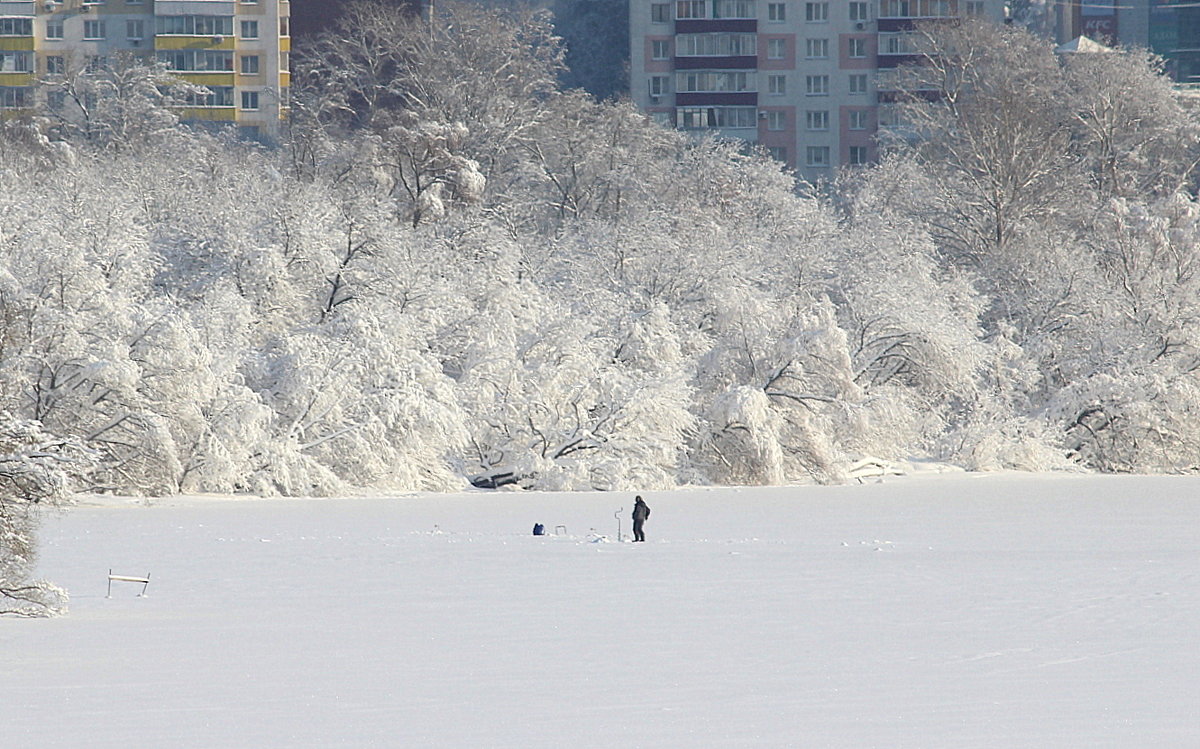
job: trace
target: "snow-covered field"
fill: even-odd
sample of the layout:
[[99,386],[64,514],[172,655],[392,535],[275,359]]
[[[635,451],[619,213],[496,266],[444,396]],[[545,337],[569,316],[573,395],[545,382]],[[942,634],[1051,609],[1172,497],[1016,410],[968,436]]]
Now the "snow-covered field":
[[[177,498],[144,505],[133,500],[98,499],[45,521],[40,575],[71,590],[71,614],[55,620],[0,620],[0,744],[6,748],[90,747],[1198,747],[1200,739],[1200,478],[956,475],[904,478],[837,488],[705,489],[646,494],[652,509],[646,544],[616,543],[618,508],[625,534],[633,496],[613,494],[474,493],[329,500]],[[148,597],[138,599],[139,585],[119,582],[105,598],[108,568],[121,575],[151,574]],[[566,534],[534,538],[535,521]]]

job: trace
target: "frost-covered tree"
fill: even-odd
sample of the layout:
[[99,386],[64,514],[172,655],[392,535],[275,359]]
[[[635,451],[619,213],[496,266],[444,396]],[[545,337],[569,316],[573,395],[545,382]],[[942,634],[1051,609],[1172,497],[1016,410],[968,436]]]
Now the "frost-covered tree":
[[468,135],[468,129],[462,124],[448,125],[417,121],[413,112],[402,112],[397,116],[398,122],[382,131],[374,164],[390,188],[390,192],[403,207],[402,213],[414,228],[425,222],[442,218],[446,214],[446,201],[455,200],[465,203],[474,203],[482,199],[486,179],[479,171],[479,164],[457,152]]
[[57,438],[48,434],[35,422],[17,418],[7,411],[0,411],[0,615],[49,616],[65,613],[68,597],[65,591],[49,582],[29,580],[37,551],[36,531],[40,512],[63,506],[70,501],[72,479],[88,469],[92,456],[77,440]]
[[704,440],[711,477],[722,482],[772,484],[805,478],[835,483],[843,479],[847,461],[837,446],[838,426],[847,413],[861,402],[861,390],[854,385],[845,333],[835,323],[832,306],[824,299],[798,309],[761,299],[748,289],[724,302],[725,312],[712,321],[719,336],[704,361],[705,375],[714,380],[709,387],[728,382],[713,397],[706,420],[710,429]]
[[417,21],[399,7],[383,3],[358,0],[346,4],[333,27],[298,49],[293,62],[294,84],[299,94],[296,104],[306,126],[313,127],[332,120],[354,128],[368,127],[377,115],[404,106],[406,96],[404,68],[410,63],[411,52],[402,39],[413,33]]
[[1197,464],[1197,447],[1189,417],[1197,409],[1196,393],[1200,383],[1200,342],[1197,338],[1200,257],[1197,253],[1197,209],[1194,199],[1180,195],[1147,205],[1113,200],[1099,234],[1091,239],[1104,283],[1094,314],[1096,334],[1088,347],[1070,348],[1059,353],[1060,367],[1069,374],[1063,387],[1051,397],[1050,408],[1065,430],[1067,447],[1085,463],[1105,471],[1195,471]]
[[1025,224],[1047,216],[1075,183],[1076,159],[1070,150],[1071,114],[1055,93],[1065,91],[1062,68],[1049,43],[1020,27],[1002,26],[979,20],[967,20],[961,24],[920,26],[913,35],[918,61],[901,69],[899,76],[900,100],[897,106],[908,129],[896,132],[909,137],[892,142],[892,149],[916,152],[931,171],[936,171],[938,191],[932,210],[943,248],[969,258],[1002,251]]
[[1193,186],[1200,157],[1200,129],[1193,112],[1175,92],[1171,81],[1164,73],[1162,60],[1140,49],[1119,49],[1103,52],[1063,55],[1061,59],[1068,93],[1061,102],[1072,114],[1074,135],[1072,149],[1080,154],[1099,193],[1103,196],[1167,195]]
[[491,9],[467,2],[438,3],[427,19],[383,3],[362,0],[350,3],[338,22],[295,59],[300,106],[314,123],[338,122],[353,129],[386,129],[394,123],[396,112],[407,111],[419,122],[467,127],[463,154],[481,164],[482,173],[489,181],[509,171],[513,150],[530,141],[543,120],[547,105],[556,93],[563,52],[546,12],[527,8]]
[[1100,470],[1191,470],[1193,447],[1166,410],[1169,403],[1187,413],[1195,376],[1187,321],[1191,319],[1190,197],[1177,193],[1195,179],[1194,124],[1152,57],[1132,51],[1053,56],[1049,44],[1020,30],[965,26],[924,30],[924,59],[901,79],[912,95],[902,107],[916,131],[930,137],[899,148],[900,162],[877,172],[872,179],[919,196],[920,216],[943,256],[972,284],[985,304],[980,315],[982,340],[990,344],[977,390],[964,404],[963,416],[939,443],[966,466],[1056,467],[1066,458]]
[[629,103],[597,102],[575,91],[556,98],[548,104],[546,120],[537,137],[522,145],[527,155],[521,166],[521,193],[506,195],[506,215],[523,224],[533,220],[545,229],[560,230],[571,221],[599,218],[610,223],[623,214],[642,205],[654,205],[656,188],[661,186],[662,175],[654,172],[667,154],[686,154],[683,134],[656,126]]
[[66,69],[61,73],[49,75],[40,82],[48,98],[41,115],[54,122],[57,130],[68,139],[95,147],[116,150],[139,149],[176,130],[179,125],[178,109],[190,100],[208,94],[204,87],[184,81],[170,73],[163,62],[122,52],[100,60],[71,55],[65,57]]

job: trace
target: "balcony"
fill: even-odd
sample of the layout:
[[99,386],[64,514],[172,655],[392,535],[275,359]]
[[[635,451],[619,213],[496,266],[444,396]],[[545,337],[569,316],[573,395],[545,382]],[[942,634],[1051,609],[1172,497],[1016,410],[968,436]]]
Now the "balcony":
[[15,2],[11,0],[0,0],[0,17],[32,17],[36,15],[36,2]]
[[676,92],[675,97],[676,106],[757,106],[758,92]]
[[230,0],[157,0],[154,4],[154,14],[168,16],[203,15],[231,16],[236,14],[237,3]]
[[755,54],[749,56],[677,56],[672,59],[675,70],[703,69],[740,70],[757,70],[758,58]]
[[877,63],[876,67],[880,69],[893,69],[907,63],[916,63],[921,59],[921,55],[910,53],[887,53],[880,51],[877,56]]
[[675,34],[728,32],[757,33],[757,20],[753,19],[683,19],[675,21]]
[[959,24],[962,20],[956,16],[909,16],[905,17],[879,17],[876,22],[876,30],[881,33],[912,31],[919,24],[941,23],[946,24]]

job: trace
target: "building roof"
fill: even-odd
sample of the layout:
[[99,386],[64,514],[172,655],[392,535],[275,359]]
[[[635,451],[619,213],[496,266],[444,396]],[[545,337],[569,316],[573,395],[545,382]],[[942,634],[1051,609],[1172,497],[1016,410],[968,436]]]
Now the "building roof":
[[1111,53],[1115,50],[1105,45],[1095,41],[1085,36],[1080,36],[1055,48],[1055,54]]

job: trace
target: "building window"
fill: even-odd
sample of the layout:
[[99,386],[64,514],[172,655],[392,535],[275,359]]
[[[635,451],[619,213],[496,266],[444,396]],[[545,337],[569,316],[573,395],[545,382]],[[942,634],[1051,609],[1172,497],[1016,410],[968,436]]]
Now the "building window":
[[849,20],[853,22],[865,22],[869,20],[868,13],[868,3],[852,1],[848,3],[849,11]]
[[806,149],[806,165],[810,167],[828,167],[830,163],[829,158],[830,150],[828,146],[808,146]]
[[780,38],[767,39],[767,59],[784,59],[786,55],[786,49],[785,40]]
[[252,40],[259,38],[259,33],[258,22],[255,20],[243,20],[240,24],[241,39]]
[[829,112],[826,110],[819,110],[815,111],[806,111],[806,129],[810,131],[827,131],[829,128]]
[[27,107],[32,100],[32,87],[22,87],[0,86],[0,109],[8,109],[23,108]]
[[757,111],[755,107],[680,107],[676,109],[677,119],[677,127],[685,129],[729,128],[740,129],[757,128]]
[[144,20],[135,20],[131,19],[126,21],[126,38],[130,40],[140,40],[144,39],[145,25]]
[[241,58],[241,73],[245,75],[257,75],[260,71],[259,55],[243,55]]
[[708,17],[707,14],[708,3],[704,0],[679,0],[676,4],[676,19],[703,19]]
[[894,106],[890,105],[881,105],[878,110],[878,124],[881,129],[896,126],[899,122],[898,114]]
[[767,9],[768,11],[767,20],[773,22],[782,22],[786,20],[786,5],[783,3],[768,3]]
[[59,40],[63,39],[64,27],[62,20],[48,20],[46,24],[46,40]]
[[661,75],[657,75],[649,77],[649,95],[652,97],[659,97],[669,94],[669,76]]
[[811,96],[825,96],[829,94],[829,75],[810,75],[806,77],[806,95]]
[[768,91],[768,95],[782,95],[786,94],[786,76],[781,74],[767,75]]
[[956,0],[880,0],[880,18],[915,18],[948,17],[955,15]]
[[782,146],[768,146],[766,149],[768,155],[773,159],[779,162],[786,163],[787,161],[787,148]]
[[157,54],[158,59],[164,63],[168,70],[187,72],[233,72],[233,52],[229,50],[182,49],[180,50],[160,50]]
[[45,58],[46,66],[46,74],[57,75],[65,74],[66,70],[65,59],[62,55],[50,55]]
[[828,58],[828,39],[806,39],[806,58]]
[[865,146],[849,146],[848,163],[852,165],[860,165],[867,164],[869,159],[868,148]]
[[808,22],[828,22],[828,18],[829,2],[807,2],[805,8],[805,20]]
[[767,113],[767,129],[770,131],[781,131],[786,129],[787,121],[787,113],[782,110],[769,110]]
[[103,70],[107,67],[107,57],[99,55],[89,55],[85,57],[85,71],[89,73],[97,73]]
[[241,91],[241,110],[259,110],[259,91]]
[[910,54],[914,52],[911,35],[904,33],[895,33],[891,34],[879,34],[881,50],[883,54],[895,55]]
[[869,114],[866,110],[848,110],[848,130],[865,130],[868,128]]
[[697,56],[752,56],[756,54],[756,34],[728,33],[706,33],[702,34],[681,34],[676,36],[676,55],[680,57]]
[[0,36],[14,36],[27,37],[33,35],[33,18],[7,17],[9,18],[0,18]]
[[976,17],[983,17],[985,12],[985,3],[981,0],[967,0],[965,9],[967,16]]
[[[233,16],[157,16],[156,21],[156,30],[158,35],[192,36],[231,36],[233,32]],[[253,23],[257,32],[257,21],[243,21],[243,29],[247,23]]]
[[713,17],[720,19],[751,19],[756,17],[755,0],[715,0],[713,8],[714,8]]
[[651,45],[651,60],[666,60],[670,58],[670,44],[669,40],[652,40]]
[[105,38],[105,22],[96,20],[85,20],[83,38],[86,40],[101,40]]
[[670,3],[653,3],[651,6],[651,21],[655,23],[666,23],[671,22]]
[[754,91],[754,74],[742,71],[689,71],[677,73],[677,92],[743,92]]
[[892,69],[881,69],[876,72],[876,88],[881,91],[891,91],[898,89],[899,81],[897,71]]
[[64,108],[66,99],[66,95],[64,91],[60,90],[51,90],[47,92],[47,106],[53,111],[57,111]]
[[279,20],[279,35],[282,37],[290,37],[290,16],[281,16]]
[[16,36],[25,37],[32,36],[33,33],[32,18],[11,18],[0,18],[0,36]]
[[29,73],[34,72],[32,68],[33,62],[33,53],[26,51],[6,51],[0,50],[0,73]]
[[26,51],[6,51],[0,50],[0,73],[29,73],[34,72],[32,68],[33,62],[33,53]]
[[231,107],[234,103],[234,86],[216,86],[208,85],[206,93],[194,93],[186,96],[185,103],[191,106],[206,107]]
[[866,74],[853,74],[849,76],[849,94],[866,94],[868,86]]
[[867,39],[858,37],[852,37],[848,39],[848,58],[863,58],[867,57],[866,46]]

